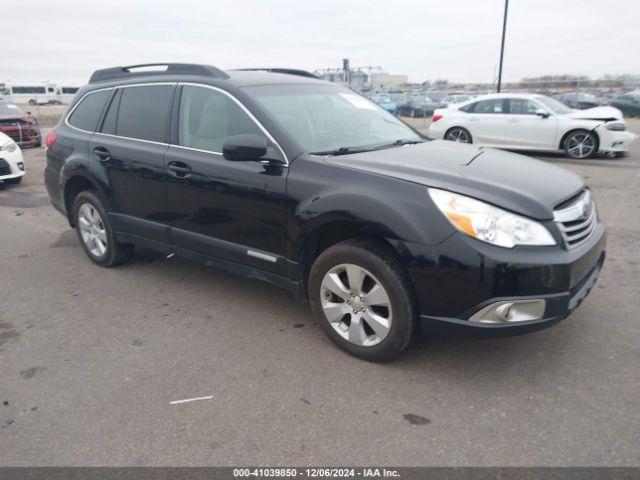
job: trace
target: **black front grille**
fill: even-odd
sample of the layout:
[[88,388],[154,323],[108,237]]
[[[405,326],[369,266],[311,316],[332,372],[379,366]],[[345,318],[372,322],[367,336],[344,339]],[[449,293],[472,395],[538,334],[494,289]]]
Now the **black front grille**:
[[9,175],[12,173],[9,165],[7,161],[3,159],[0,159],[0,176],[4,176]]

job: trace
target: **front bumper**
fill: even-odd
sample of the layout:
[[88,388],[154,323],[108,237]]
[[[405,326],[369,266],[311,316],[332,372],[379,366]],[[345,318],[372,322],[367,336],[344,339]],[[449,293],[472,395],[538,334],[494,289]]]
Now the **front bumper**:
[[16,126],[12,125],[10,126],[3,126],[0,130],[1,131],[17,143],[20,147],[31,146],[40,146],[42,141],[40,128],[36,125],[32,126]]
[[17,149],[13,152],[6,152],[4,151],[0,152],[0,181],[17,178],[23,176],[25,172],[24,160],[20,149]]
[[599,151],[603,153],[624,152],[628,151],[638,136],[632,132],[626,131],[611,131],[602,126],[601,126],[596,129],[599,136],[600,143],[599,144]]
[[[606,232],[603,224],[599,224],[586,242],[572,250],[566,250],[563,246],[547,247],[519,247],[508,249],[493,246],[458,233],[454,234],[438,245],[428,246],[396,242],[394,246],[407,262],[416,293],[423,327],[429,330],[445,330],[459,335],[487,337],[504,336],[526,333],[548,327],[564,319],[581,303],[595,284],[605,259]],[[542,319],[509,323],[490,324],[473,322],[469,319],[489,305],[497,302],[542,299],[546,302]]]

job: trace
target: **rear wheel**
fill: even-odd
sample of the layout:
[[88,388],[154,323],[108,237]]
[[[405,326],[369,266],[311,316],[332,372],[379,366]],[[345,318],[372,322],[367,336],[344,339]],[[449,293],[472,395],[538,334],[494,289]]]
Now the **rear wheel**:
[[445,140],[472,144],[472,138],[469,132],[465,129],[461,127],[453,127],[447,131],[444,137]]
[[586,159],[592,157],[597,152],[598,144],[597,138],[594,133],[586,130],[577,130],[570,133],[565,140],[564,147],[566,154],[570,157],[576,159]]
[[362,359],[373,361],[387,361],[399,355],[409,344],[417,328],[417,309],[411,285],[406,272],[392,254],[384,247],[373,242],[358,240],[349,240],[337,244],[324,251],[314,262],[309,275],[309,298],[314,315],[325,332],[334,343],[347,352]]
[[73,203],[73,214],[77,233],[83,248],[91,260],[96,264],[107,267],[118,265],[129,258],[133,250],[132,245],[117,243],[115,236],[108,219],[107,213],[101,201],[93,191],[82,191],[76,197]]

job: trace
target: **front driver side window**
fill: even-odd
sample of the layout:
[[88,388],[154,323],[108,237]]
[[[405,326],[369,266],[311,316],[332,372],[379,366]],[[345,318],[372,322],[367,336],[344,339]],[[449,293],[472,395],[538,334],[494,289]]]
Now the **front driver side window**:
[[255,123],[242,109],[236,102],[223,93],[205,87],[184,86],[181,97],[179,121],[179,145],[186,147],[218,153],[222,152],[224,142],[231,136],[241,134],[256,134],[264,137],[264,134]]
[[510,113],[513,114],[530,115],[534,115],[537,113],[535,112],[542,108],[534,102],[530,100],[526,99],[510,99]]

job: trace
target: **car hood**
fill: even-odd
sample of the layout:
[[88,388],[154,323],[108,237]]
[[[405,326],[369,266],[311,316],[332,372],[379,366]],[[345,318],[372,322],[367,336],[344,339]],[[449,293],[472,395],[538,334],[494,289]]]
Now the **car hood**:
[[621,111],[616,108],[608,106],[600,106],[582,110],[575,110],[568,114],[569,117],[579,119],[585,119],[605,121],[618,120],[622,120],[623,118]]
[[554,207],[579,192],[584,186],[582,179],[567,170],[521,155],[494,149],[439,140],[419,144],[327,158],[328,163],[396,178],[415,183],[456,192],[480,199],[505,209],[539,220],[552,220]]

